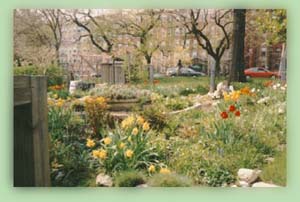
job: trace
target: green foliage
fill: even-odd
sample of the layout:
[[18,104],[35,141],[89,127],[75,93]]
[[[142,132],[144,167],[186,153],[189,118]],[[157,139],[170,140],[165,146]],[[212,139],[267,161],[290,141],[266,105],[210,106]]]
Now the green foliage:
[[47,76],[48,80],[48,86],[58,85],[62,85],[64,82],[64,72],[62,68],[61,67],[51,66],[46,69],[45,74]]
[[[116,123],[116,129],[110,132],[107,131],[107,133],[104,139],[100,140],[99,147],[94,147],[92,155],[95,157],[94,161],[98,162],[99,167],[104,168],[106,173],[113,173],[118,171],[131,170],[143,170],[147,169],[149,165],[154,165],[159,163],[159,157],[154,147],[150,142],[149,126],[147,122],[143,122],[143,118],[139,117],[131,116],[124,120],[123,120],[120,127]],[[102,153],[98,155],[97,152]]]
[[51,66],[44,68],[33,66],[26,66],[22,67],[14,67],[14,75],[43,75],[47,76],[47,78],[48,86],[61,85],[62,85],[65,81],[64,77],[65,73],[61,67]]
[[265,182],[273,183],[282,186],[286,186],[287,180],[287,167],[286,158],[287,158],[286,154],[286,150],[284,149],[283,151],[279,151],[274,157],[274,162],[271,162],[269,163],[263,168],[261,176],[262,180]]
[[115,185],[118,187],[135,187],[142,184],[145,184],[146,180],[146,178],[141,172],[133,171],[125,171],[118,173],[115,178]]
[[145,107],[141,114],[144,117],[148,120],[151,125],[153,129],[161,130],[167,126],[168,124],[168,118],[165,112],[165,108],[162,105],[158,104],[153,104],[149,106],[147,106]]
[[152,187],[189,187],[193,185],[193,184],[192,180],[185,176],[180,175],[173,173],[169,173],[171,174],[156,174],[149,179],[149,185]]
[[89,153],[85,150],[84,123],[79,117],[74,116],[74,115],[70,109],[54,106],[50,106],[48,114],[49,126],[49,131],[51,143],[50,151],[51,173],[51,182],[53,186],[78,186],[89,178],[95,171],[89,162],[90,157]]
[[129,85],[103,85],[105,86],[101,86],[101,88],[96,88],[91,90],[90,93],[91,96],[100,96],[111,99],[111,100],[128,99],[137,99],[148,98],[149,100],[150,94],[151,92],[147,90],[139,89],[137,87]]

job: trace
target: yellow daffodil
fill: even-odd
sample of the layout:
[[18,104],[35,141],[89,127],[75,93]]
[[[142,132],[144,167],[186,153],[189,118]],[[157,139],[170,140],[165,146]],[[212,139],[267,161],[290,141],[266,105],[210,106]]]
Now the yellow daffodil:
[[150,128],[150,126],[148,122],[145,122],[143,125],[143,129],[144,131],[148,131]]
[[133,141],[132,140],[131,136],[129,136],[128,139],[129,142]]
[[95,141],[89,138],[87,140],[86,146],[90,148],[95,146]]
[[94,158],[106,159],[107,157],[107,152],[105,150],[101,149],[102,150],[94,150],[93,149],[92,154]]
[[58,95],[57,94],[53,94],[53,98],[56,99],[58,98]]
[[132,126],[135,120],[136,119],[132,116],[130,116],[128,117],[121,122],[121,127],[124,129],[126,129]]
[[156,170],[154,165],[150,165],[148,169],[149,172],[152,173],[156,171],[154,170]]
[[132,157],[134,153],[132,150],[129,149],[125,151],[125,156],[129,158],[133,158]]
[[170,174],[171,172],[169,169],[165,168],[161,168],[160,171],[161,174]]
[[143,125],[145,121],[143,117],[139,116],[137,118],[137,122],[139,125]]
[[119,145],[119,148],[122,149],[126,146],[125,145],[122,141]]
[[107,145],[111,143],[112,141],[112,139],[108,137],[105,137],[107,138],[103,138],[105,139],[103,140],[105,145]]
[[134,135],[137,135],[139,131],[138,132],[138,128],[135,127],[132,131],[133,136]]

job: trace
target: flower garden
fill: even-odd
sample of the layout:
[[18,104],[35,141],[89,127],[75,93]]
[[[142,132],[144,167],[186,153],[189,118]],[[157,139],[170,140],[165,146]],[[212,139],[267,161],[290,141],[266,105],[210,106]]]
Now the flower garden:
[[[88,91],[76,91],[71,96],[63,85],[53,85],[48,87],[48,112],[49,132],[51,139],[50,155],[51,165],[51,182],[53,186],[119,186],[123,187],[148,186],[152,187],[173,186],[231,186],[237,182],[237,173],[240,168],[258,169],[263,171],[260,176],[262,181],[284,186],[286,182],[286,92],[287,86],[276,80],[254,79],[246,83],[233,83],[233,90],[224,93],[219,99],[212,99],[208,94],[208,78],[190,78],[176,77],[156,79],[153,85],[145,83],[121,85],[99,85]],[[124,100],[135,99],[136,103],[122,110],[123,116],[116,116],[120,111],[114,112],[112,101]],[[192,107],[198,104],[200,107]]]

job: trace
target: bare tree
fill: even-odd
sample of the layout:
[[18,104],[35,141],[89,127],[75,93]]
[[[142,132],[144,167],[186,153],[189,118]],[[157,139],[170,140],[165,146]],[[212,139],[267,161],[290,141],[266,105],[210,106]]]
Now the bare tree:
[[[206,50],[208,54],[215,60],[214,65],[210,69],[210,92],[213,92],[215,89],[215,77],[220,71],[220,65],[221,59],[225,51],[230,48],[230,39],[231,35],[230,31],[229,26],[232,22],[230,17],[231,13],[231,10],[214,10],[194,9],[190,9],[187,13],[183,13],[180,11],[175,13],[179,16],[178,22],[182,24],[187,30],[186,35],[193,34],[199,46]],[[213,31],[214,32],[209,31],[210,25],[218,29]]]
[[112,34],[110,30],[109,29],[114,26],[112,25],[110,20],[107,19],[104,15],[102,16],[93,16],[92,14],[92,10],[88,9],[87,11],[85,10],[81,11],[76,9],[70,14],[69,14],[65,12],[64,15],[79,27],[85,30],[87,34],[80,36],[79,40],[84,37],[88,37],[95,48],[96,47],[100,52],[104,53],[111,54],[113,46]]
[[121,34],[130,36],[133,38],[138,40],[138,43],[134,43],[132,44],[139,53],[142,54],[145,59],[147,64],[148,70],[149,79],[152,80],[153,78],[153,72],[151,64],[152,57],[154,53],[160,48],[160,42],[152,40],[153,38],[153,31],[156,26],[158,26],[161,18],[162,10],[149,9],[139,13],[133,16],[130,16],[121,20],[118,24],[122,30],[121,29]]
[[42,15],[46,25],[50,28],[52,36],[53,36],[53,40],[51,40],[52,47],[53,45],[55,49],[55,52],[56,62],[59,66],[60,64],[59,50],[61,45],[62,39],[62,32],[63,22],[62,13],[60,9],[42,9],[38,11],[42,14]]

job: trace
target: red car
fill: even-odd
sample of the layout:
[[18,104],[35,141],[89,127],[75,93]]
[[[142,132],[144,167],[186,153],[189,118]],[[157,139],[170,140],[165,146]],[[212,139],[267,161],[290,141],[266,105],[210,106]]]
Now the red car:
[[277,72],[272,72],[262,67],[254,67],[244,70],[244,72],[247,78],[256,77],[274,78],[279,78],[279,73]]

